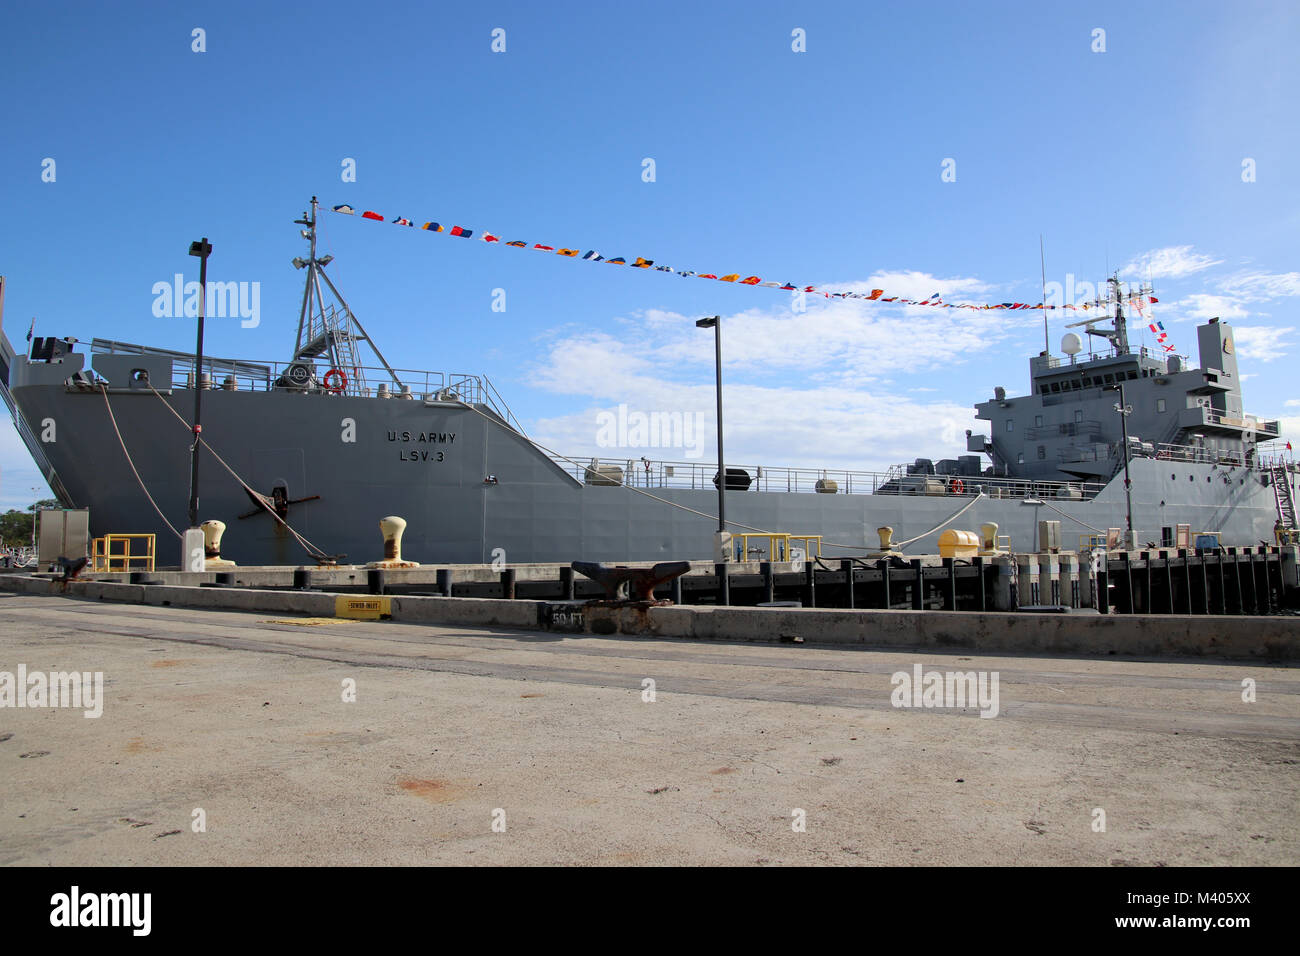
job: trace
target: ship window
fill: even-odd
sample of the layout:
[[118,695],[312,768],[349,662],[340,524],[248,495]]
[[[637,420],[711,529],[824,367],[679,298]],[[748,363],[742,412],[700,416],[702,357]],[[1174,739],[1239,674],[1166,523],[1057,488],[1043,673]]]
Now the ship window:
[[1018,454],[1018,464],[1024,464],[1024,456],[1023,452]]
[[1083,420],[1083,414],[1082,410],[1075,410],[1074,417],[1074,421],[1077,423],[1081,423]]
[[1040,415],[1035,416],[1035,426],[1040,428],[1043,424],[1043,417]]
[[1014,428],[1014,421],[1011,419],[1007,419],[1006,424],[1006,432],[1013,432]]
[[1162,413],[1166,412],[1166,400],[1162,398],[1156,400],[1156,409],[1158,413]]
[[1044,460],[1046,457],[1046,451],[1045,446],[1039,445],[1037,448],[1037,456],[1039,460]]
[[1114,378],[1112,374],[1107,374],[1103,377],[1106,384],[1114,384]]
[[1129,370],[1127,375],[1128,379],[1132,380],[1136,380],[1138,377],[1136,370]]
[[1051,385],[1051,389],[1054,394],[1060,391],[1060,384],[1054,381]]
[[1092,380],[1090,376],[1083,376],[1083,383],[1084,387],[1088,387],[1092,385]]
[[1162,527],[1162,547],[1172,547],[1174,543],[1173,527]]

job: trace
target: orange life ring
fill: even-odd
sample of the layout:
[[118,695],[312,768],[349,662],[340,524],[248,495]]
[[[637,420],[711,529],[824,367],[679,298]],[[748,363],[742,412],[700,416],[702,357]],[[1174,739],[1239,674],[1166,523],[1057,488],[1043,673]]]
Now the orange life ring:
[[[347,375],[343,370],[336,368],[332,368],[323,376],[323,385],[329,391],[337,394],[345,392],[348,382]],[[331,378],[337,377],[338,381],[336,384],[331,384]]]
[[951,487],[952,494],[959,495],[964,494],[965,490],[964,482],[959,478],[952,480]]

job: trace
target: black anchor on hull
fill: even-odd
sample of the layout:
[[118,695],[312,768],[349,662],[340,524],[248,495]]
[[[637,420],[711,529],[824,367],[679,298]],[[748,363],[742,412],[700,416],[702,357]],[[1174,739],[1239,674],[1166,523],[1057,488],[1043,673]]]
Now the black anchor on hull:
[[289,499],[286,486],[278,485],[273,488],[270,496],[263,495],[246,487],[245,490],[250,500],[256,507],[252,510],[238,516],[241,520],[253,517],[268,511],[273,513],[283,521],[287,520],[290,505],[320,499],[320,495],[313,495],[295,499]]

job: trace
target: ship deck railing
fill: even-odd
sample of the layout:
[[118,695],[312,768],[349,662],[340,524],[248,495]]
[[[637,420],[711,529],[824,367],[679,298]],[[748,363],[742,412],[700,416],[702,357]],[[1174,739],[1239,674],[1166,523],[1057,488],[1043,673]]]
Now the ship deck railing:
[[[872,494],[969,498],[982,493],[989,497],[1015,499],[1090,499],[1102,490],[1104,482],[1034,480],[992,476],[962,476],[907,473],[907,466],[894,466],[885,471],[769,466],[729,461],[726,466],[733,475],[729,481],[729,493],[773,493]],[[552,460],[575,480],[592,485],[621,485],[653,491],[657,489],[716,490],[717,464],[691,461],[661,461],[644,458],[566,458],[551,454]],[[734,469],[744,470],[749,481],[743,490],[734,477]]]
[[[287,385],[284,377],[291,363],[275,361],[246,361],[203,356],[202,379],[207,389],[260,392],[282,390],[401,400],[461,402],[489,407],[504,421],[523,435],[523,427],[491,381],[485,375],[408,369],[391,369],[360,365],[342,369],[343,377],[333,376],[330,381],[336,388],[328,388],[324,379],[330,370],[317,363],[316,377],[304,387]],[[100,339],[94,339],[91,346],[91,352],[163,356],[172,360],[171,388],[192,389],[194,381],[194,355],[189,353]]]

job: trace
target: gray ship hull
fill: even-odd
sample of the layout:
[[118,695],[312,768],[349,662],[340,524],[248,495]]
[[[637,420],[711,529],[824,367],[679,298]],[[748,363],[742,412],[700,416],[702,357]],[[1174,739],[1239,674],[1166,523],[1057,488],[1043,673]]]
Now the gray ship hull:
[[[382,558],[378,519],[391,514],[407,519],[403,556],[424,563],[627,561],[712,558],[717,497],[715,489],[650,488],[651,497],[628,487],[591,485],[576,480],[485,406],[282,391],[209,391],[203,398],[203,437],[248,484],[265,495],[282,486],[290,499],[320,497],[289,506],[288,522],[321,550],[356,563]],[[72,506],[89,508],[92,533],[155,532],[162,564],[172,564],[180,546],[147,500],[127,458],[174,527],[185,527],[189,496],[190,431],[164,403],[189,420],[194,392],[175,388],[161,400],[150,390],[109,388],[108,398],[123,439],[120,443],[101,391],[23,380],[22,370],[38,367],[18,359],[12,392],[17,408],[41,447]],[[1059,520],[1067,550],[1092,529],[1124,528],[1126,507],[1121,475],[1088,500],[982,497],[949,526],[947,521],[971,500],[970,496],[728,491],[727,512],[730,531],[758,530],[823,536],[823,556],[850,556],[877,547],[876,528],[889,525],[901,541],[934,529],[906,548],[910,553],[934,553],[943,527],[977,531],[982,522],[995,522],[1014,550],[1036,550],[1039,520]],[[1259,471],[1219,464],[1138,459],[1132,462],[1134,524],[1139,543],[1162,540],[1162,529],[1186,523],[1195,532],[1220,531],[1223,545],[1273,543],[1274,495]],[[219,519],[228,525],[222,554],[244,565],[312,564],[307,552],[266,513],[240,518],[254,507],[241,485],[205,451],[202,455],[200,520]]]

